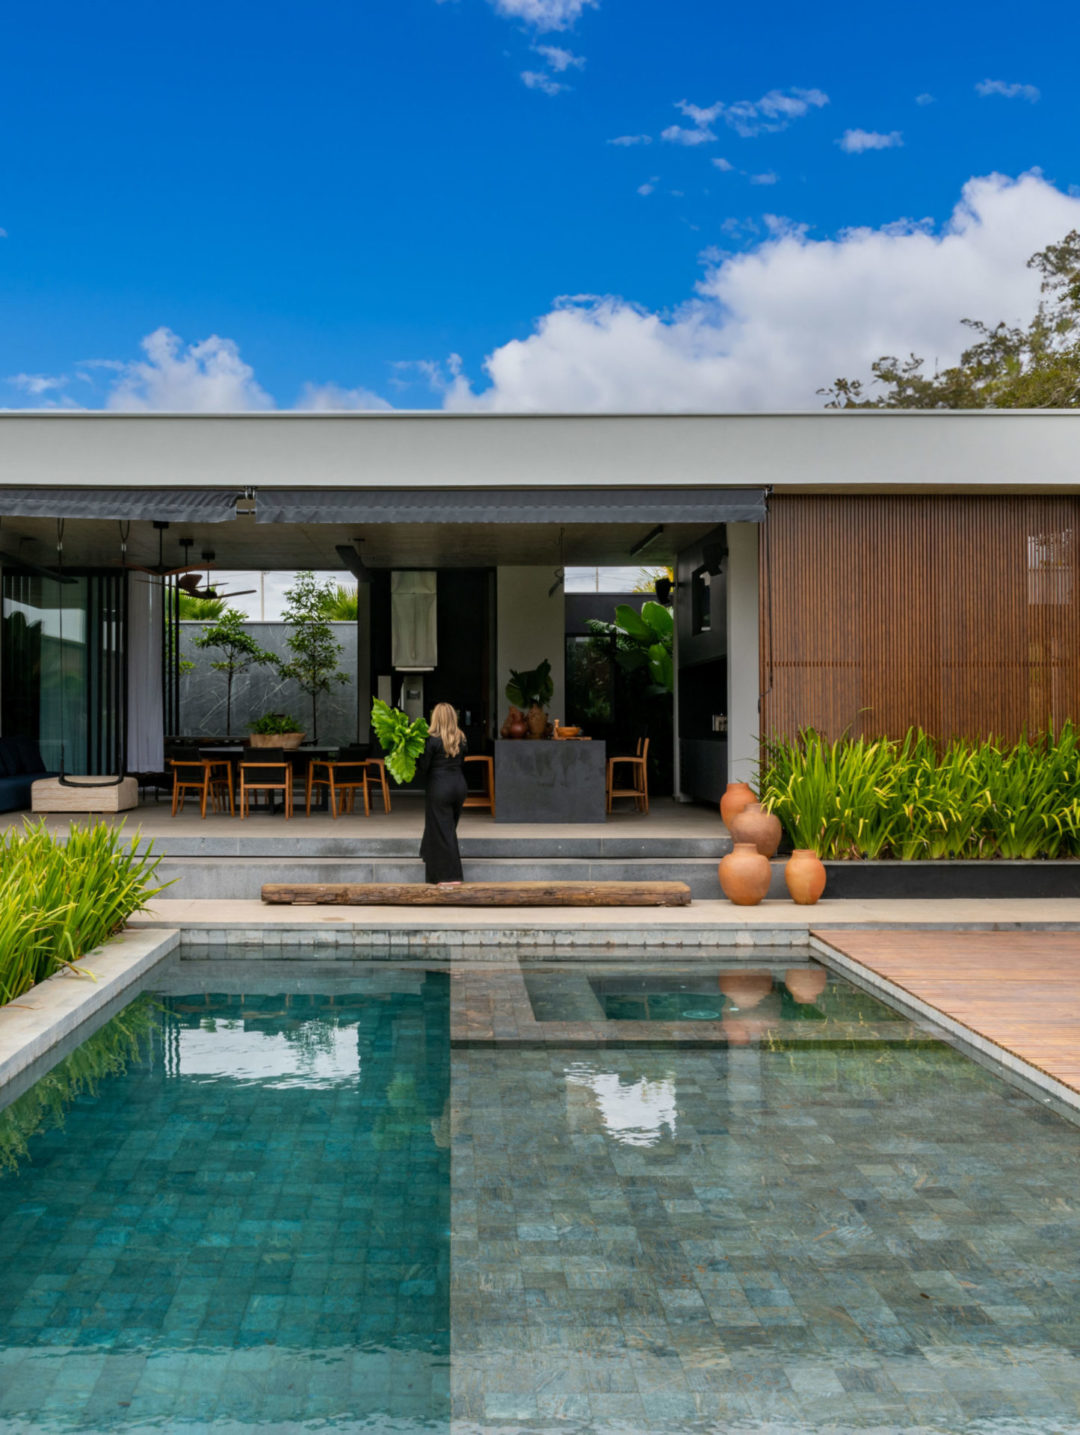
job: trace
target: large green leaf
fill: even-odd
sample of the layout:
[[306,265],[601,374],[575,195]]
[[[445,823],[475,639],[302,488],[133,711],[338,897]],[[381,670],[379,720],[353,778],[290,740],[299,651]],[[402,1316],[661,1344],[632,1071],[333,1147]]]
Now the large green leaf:
[[617,626],[634,638],[642,641],[649,642],[653,640],[654,636],[652,629],[635,608],[625,604],[621,604],[616,607],[615,614],[615,621]]
[[644,603],[641,612],[642,618],[657,638],[662,639],[670,639],[673,631],[673,619],[671,611],[657,602],[651,601]]

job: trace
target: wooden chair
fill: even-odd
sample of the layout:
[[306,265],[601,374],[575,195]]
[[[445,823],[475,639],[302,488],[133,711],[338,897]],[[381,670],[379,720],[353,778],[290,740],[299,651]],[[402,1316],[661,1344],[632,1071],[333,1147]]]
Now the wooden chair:
[[248,814],[250,792],[263,792],[269,795],[280,790],[284,795],[285,818],[290,819],[293,814],[293,772],[291,763],[282,749],[265,748],[261,750],[259,761],[243,761],[239,764],[240,782],[240,818],[244,819]]
[[378,791],[381,795],[385,812],[389,814],[391,810],[391,802],[389,785],[386,771],[385,762],[382,758],[369,758],[365,761],[369,772],[369,780],[372,784],[372,791]]
[[227,794],[230,815],[235,813],[232,765],[225,759],[214,759],[203,757],[196,748],[188,749],[176,749],[169,762],[173,777],[172,803],[171,812],[173,816],[182,811],[187,792],[199,792],[201,817],[205,820],[208,800],[213,811],[224,810],[225,798]]
[[465,756],[464,764],[475,763],[484,765],[483,773],[484,783],[484,790],[471,790],[464,800],[463,808],[488,808],[494,819],[495,815],[494,765],[492,756],[476,755],[478,756]]
[[313,791],[315,787],[326,787],[332,816],[336,821],[338,814],[338,797],[341,797],[341,811],[353,812],[356,790],[362,790],[365,817],[371,815],[368,785],[369,773],[366,749],[342,748],[335,759],[312,759],[308,767],[306,782],[306,815],[310,816]]
[[[649,809],[647,763],[650,738],[638,738],[636,755],[617,756],[608,759],[606,777],[606,812],[611,814],[613,799],[621,797],[633,797],[636,811],[647,814]],[[615,787],[617,767],[630,767],[630,787]]]

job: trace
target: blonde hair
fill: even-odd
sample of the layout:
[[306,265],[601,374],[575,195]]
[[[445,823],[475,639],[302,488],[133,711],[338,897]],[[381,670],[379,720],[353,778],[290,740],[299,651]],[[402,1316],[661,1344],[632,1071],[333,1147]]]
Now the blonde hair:
[[435,705],[429,724],[430,735],[440,738],[444,749],[448,756],[453,757],[457,756],[464,740],[464,735],[458,726],[457,713],[453,705],[443,702]]

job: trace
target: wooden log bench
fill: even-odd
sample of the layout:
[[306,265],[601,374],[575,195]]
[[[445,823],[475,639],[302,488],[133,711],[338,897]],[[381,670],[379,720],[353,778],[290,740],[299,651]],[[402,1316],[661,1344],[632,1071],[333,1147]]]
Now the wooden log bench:
[[272,883],[262,886],[262,902],[277,905],[307,905],[501,907],[665,907],[690,905],[691,893],[688,884],[672,881],[526,881],[522,882],[466,882],[456,886],[384,883]]

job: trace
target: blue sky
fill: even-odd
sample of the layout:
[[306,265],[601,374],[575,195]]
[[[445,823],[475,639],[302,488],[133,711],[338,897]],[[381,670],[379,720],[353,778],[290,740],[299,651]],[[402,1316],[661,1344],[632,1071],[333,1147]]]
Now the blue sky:
[[815,407],[814,388],[895,343],[949,357],[961,340],[955,322],[975,304],[990,318],[1019,316],[1034,295],[1021,259],[1080,220],[1080,165],[1074,107],[1080,7],[991,3],[888,10],[796,6],[724,7],[695,0],[395,0],[389,4],[20,5],[6,11],[0,82],[2,110],[0,404],[202,408],[308,404],[487,407]]

